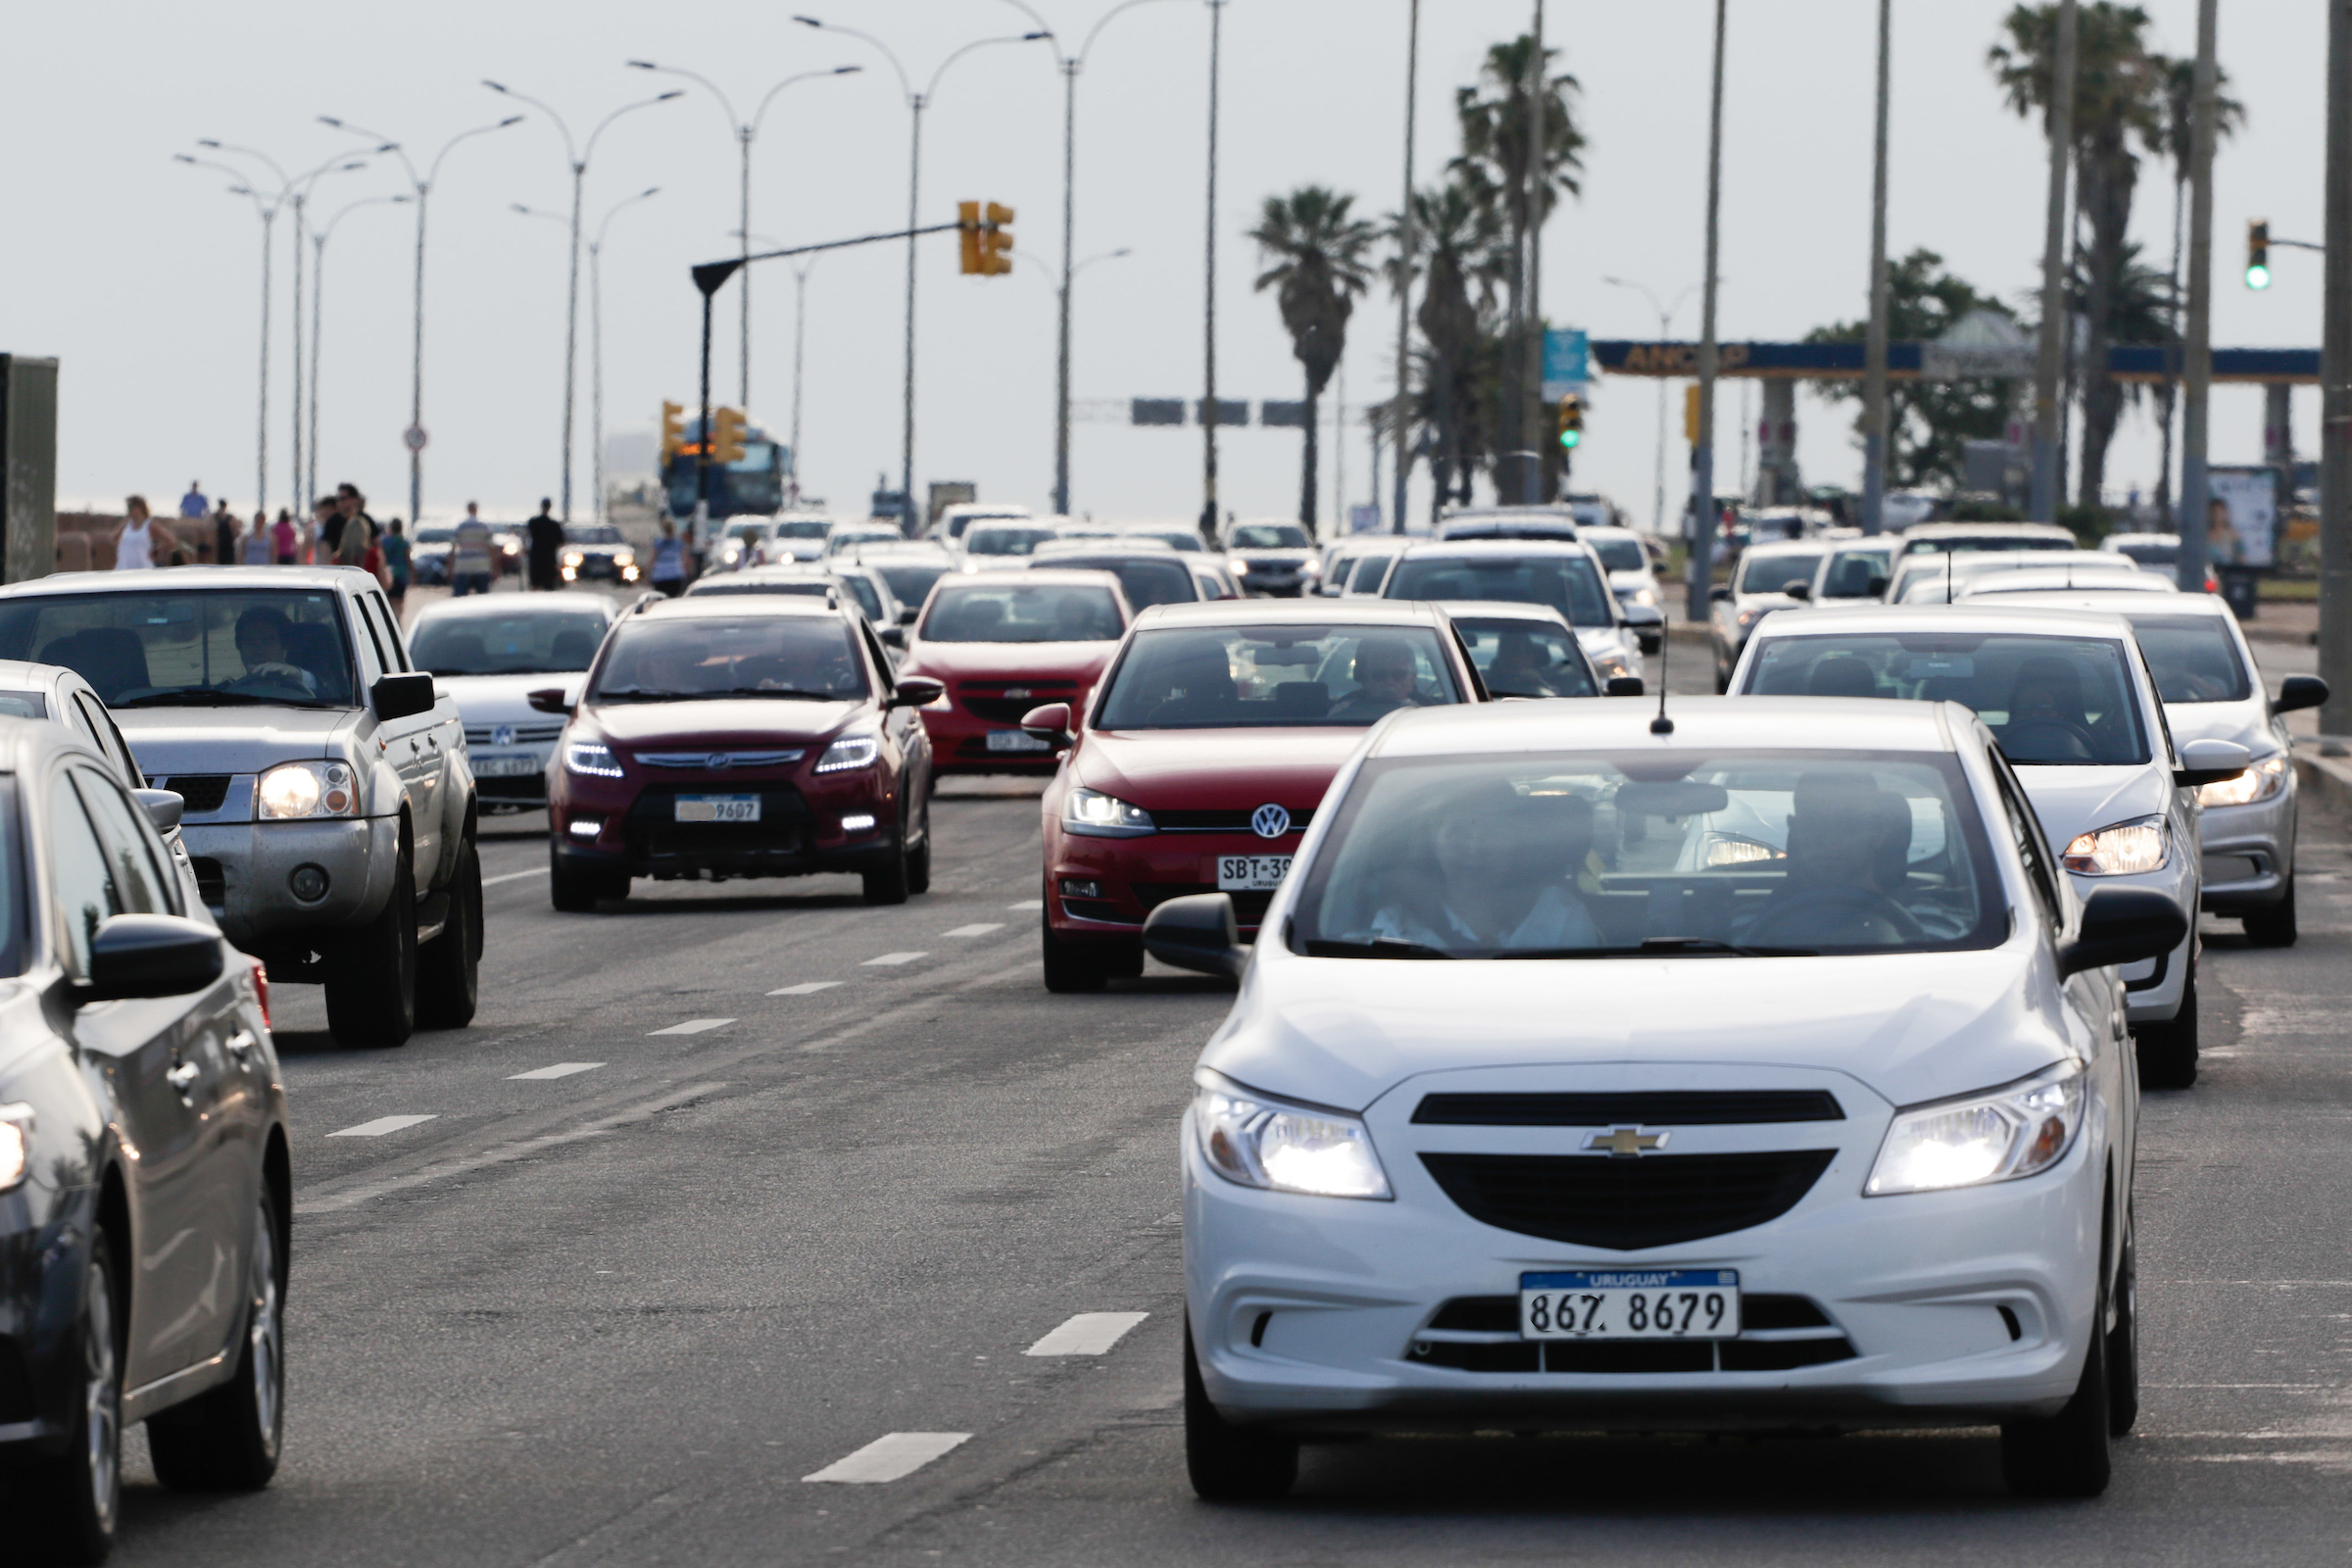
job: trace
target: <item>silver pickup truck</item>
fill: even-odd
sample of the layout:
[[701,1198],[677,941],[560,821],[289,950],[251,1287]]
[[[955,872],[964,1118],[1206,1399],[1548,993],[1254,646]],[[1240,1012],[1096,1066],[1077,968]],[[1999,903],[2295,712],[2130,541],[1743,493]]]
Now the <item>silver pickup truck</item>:
[[182,796],[181,833],[205,902],[229,940],[264,960],[271,980],[324,983],[330,1031],[343,1045],[401,1046],[416,1028],[463,1027],[473,1016],[482,931],[475,791],[458,710],[411,662],[403,635],[373,576],[348,567],[205,567],[62,574],[0,588],[0,659],[32,659],[76,670],[109,707],[149,784]]

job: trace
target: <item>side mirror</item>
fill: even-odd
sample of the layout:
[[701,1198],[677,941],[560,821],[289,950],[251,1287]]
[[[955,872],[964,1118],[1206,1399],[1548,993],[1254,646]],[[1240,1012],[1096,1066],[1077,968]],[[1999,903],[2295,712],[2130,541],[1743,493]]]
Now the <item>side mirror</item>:
[[1866,586],[1867,596],[1873,598],[1884,598],[1889,586],[1889,580],[1886,576],[1875,574],[1869,577]]
[[388,674],[379,678],[370,689],[370,701],[378,720],[387,722],[432,711],[435,701],[433,677],[427,672]]
[[937,701],[946,691],[945,683],[935,678],[919,676],[902,676],[896,681],[889,707],[923,707]]
[[196,921],[168,915],[122,914],[102,923],[90,942],[90,979],[75,991],[78,1002],[180,996],[203,988],[220,978],[223,968],[220,931]]
[[1715,585],[1710,589],[1709,598],[1712,603],[1731,603],[1734,597],[1732,589],[1727,585]]
[[1023,715],[1019,726],[1025,733],[1057,746],[1068,746],[1072,739],[1072,707],[1066,703],[1054,703],[1036,707]]
[[1190,896],[1169,900],[1152,910],[1143,927],[1143,940],[1148,953],[1172,966],[1238,980],[1250,959],[1249,950],[1240,944],[1231,896],[1220,893]]
[[567,701],[564,688],[549,688],[530,691],[526,696],[526,703],[533,710],[548,713],[567,715],[573,711],[575,705]]
[[899,612],[899,624],[903,626],[911,626],[918,618],[920,606],[902,606]]
[[2058,960],[2062,977],[2098,967],[2130,964],[2160,957],[2174,951],[2187,934],[2187,922],[2175,900],[2152,889],[2108,887],[2095,890],[2083,905],[2076,938],[2059,948]]
[[904,650],[906,643],[905,629],[902,625],[893,624],[877,628],[877,639],[885,646],[893,649]]
[[184,808],[184,797],[173,791],[158,789],[136,789],[132,793],[160,835],[167,834],[180,825]]
[[1664,624],[1664,612],[1657,606],[1622,605],[1621,615],[1624,622],[1637,627],[1655,627]]
[[2279,695],[2271,705],[2274,715],[2322,706],[2329,697],[2329,689],[2325,679],[2312,675],[2290,675],[2282,683]]
[[1784,583],[1783,591],[1786,596],[1801,602],[1809,601],[1811,597],[1811,585],[1808,579],[1790,579]]
[[1641,697],[1644,695],[1644,683],[1642,677],[1621,675],[1607,678],[1603,694],[1609,697]]
[[2193,787],[2234,779],[2246,771],[2253,760],[2249,749],[2238,743],[2215,739],[2201,739],[2187,742],[2180,748],[2182,766],[2174,771],[2175,784],[2181,787]]

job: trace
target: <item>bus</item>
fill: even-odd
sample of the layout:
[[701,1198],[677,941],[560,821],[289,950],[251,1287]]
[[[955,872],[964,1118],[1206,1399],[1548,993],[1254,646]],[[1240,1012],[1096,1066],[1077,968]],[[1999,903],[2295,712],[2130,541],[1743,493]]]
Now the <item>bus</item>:
[[[781,510],[792,467],[792,451],[776,441],[763,423],[747,417],[744,427],[744,456],[737,462],[711,466],[709,477],[709,515],[714,520],[742,513],[771,514]],[[700,457],[703,423],[698,414],[684,420],[682,443],[662,462],[662,476],[668,512],[680,520],[693,516],[701,495]]]

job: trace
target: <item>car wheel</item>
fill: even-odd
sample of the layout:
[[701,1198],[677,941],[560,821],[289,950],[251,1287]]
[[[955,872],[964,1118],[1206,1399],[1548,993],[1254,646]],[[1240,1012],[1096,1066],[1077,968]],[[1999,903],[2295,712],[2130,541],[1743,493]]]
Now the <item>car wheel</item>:
[[1299,1446],[1295,1439],[1230,1423],[1219,1414],[1206,1396],[1189,1328],[1189,1314],[1184,1325],[1185,1446],[1189,1478],[1198,1496],[1210,1501],[1271,1500],[1285,1496],[1296,1483]]
[[117,1531],[121,1486],[121,1381],[116,1284],[108,1235],[103,1227],[92,1227],[80,1318],[74,1335],[80,1350],[76,1392],[62,1454],[32,1465],[15,1492],[19,1505],[27,1509],[53,1559],[77,1564],[102,1563],[111,1549]]
[[2001,1425],[2001,1455],[2004,1478],[2011,1490],[2022,1495],[2052,1497],[2089,1497],[2104,1493],[2111,1477],[2110,1430],[2112,1414],[2108,1368],[2108,1335],[2104,1331],[2106,1292],[2101,1289],[2077,1391],[2054,1417],[2010,1421]]
[[862,895],[868,906],[895,906],[906,903],[910,889],[910,858],[906,848],[905,826],[901,824],[894,828],[886,859],[878,867],[862,872]]
[[932,844],[929,803],[926,799],[921,813],[920,845],[906,854],[906,879],[909,893],[917,895],[927,894],[931,885]]
[[1046,988],[1053,994],[1078,994],[1098,992],[1104,988],[1108,975],[1089,947],[1064,941],[1056,936],[1046,913],[1041,912],[1042,954]]
[[159,1481],[179,1491],[254,1491],[270,1484],[281,1453],[284,1382],[282,1286],[275,1206],[266,1188],[257,1211],[244,1336],[234,1380],[148,1423],[150,1453]]
[[604,874],[565,869],[559,861],[551,864],[549,889],[552,907],[564,912],[593,912],[600,898],[607,895],[607,878]]
[[2134,1028],[2134,1045],[2142,1087],[2153,1089],[2186,1089],[2194,1085],[2198,1070],[2198,1011],[2195,974],[2193,968],[2184,987],[2180,1008],[2174,1019],[2143,1023]]
[[2124,1218],[2125,1234],[2111,1304],[2117,1322],[2107,1335],[2109,1397],[2109,1430],[2112,1437],[2126,1436],[2135,1424],[2139,1406],[2139,1383],[2137,1363],[2135,1222],[2128,1203]]
[[1100,964],[1105,976],[1111,979],[1139,979],[1144,971],[1146,954],[1141,939],[1136,940],[1103,944],[1101,949]]
[[426,1028],[459,1028],[467,1025],[475,1014],[478,998],[478,964],[482,943],[481,874],[477,848],[469,838],[462,850],[459,865],[449,890],[450,909],[441,935],[419,950],[416,994],[417,1023]]
[[365,930],[339,943],[328,958],[325,986],[329,1030],[339,1044],[349,1046],[397,1047],[405,1045],[415,1029],[417,956],[415,889],[405,842],[397,858],[392,892],[380,913]]
[[2294,879],[2290,870],[2282,899],[2269,908],[2243,916],[2243,929],[2247,940],[2255,946],[2281,948],[2294,946],[2298,937]]

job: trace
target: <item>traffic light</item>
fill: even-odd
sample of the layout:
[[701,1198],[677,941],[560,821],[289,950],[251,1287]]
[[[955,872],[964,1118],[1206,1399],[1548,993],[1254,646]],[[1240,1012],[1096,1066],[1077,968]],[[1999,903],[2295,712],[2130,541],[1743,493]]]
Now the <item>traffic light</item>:
[[958,222],[960,257],[959,272],[967,276],[985,273],[980,223],[980,203],[974,200],[958,203]]
[[2252,290],[2265,290],[2270,284],[2271,276],[2268,265],[2269,227],[2267,220],[2249,220],[2247,235],[2247,261],[2244,275],[2245,285]]
[[684,409],[680,404],[664,401],[662,405],[660,453],[661,461],[665,464],[679,453],[684,445]]
[[745,416],[740,410],[722,407],[712,411],[711,421],[710,461],[727,465],[744,459]]
[[1700,389],[1694,381],[1686,390],[1684,422],[1687,442],[1693,447],[1697,445],[1699,437]]
[[1568,394],[1560,399],[1556,410],[1555,431],[1557,442],[1563,452],[1571,452],[1581,444],[1584,422],[1584,407],[1580,395]]
[[985,220],[979,234],[980,261],[979,270],[984,275],[999,275],[1008,273],[1012,269],[1012,252],[1014,240],[1010,227],[1015,216],[1012,209],[991,202],[986,205]]

